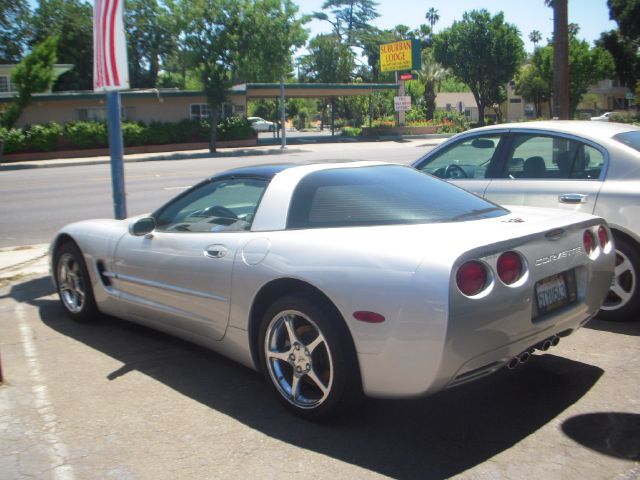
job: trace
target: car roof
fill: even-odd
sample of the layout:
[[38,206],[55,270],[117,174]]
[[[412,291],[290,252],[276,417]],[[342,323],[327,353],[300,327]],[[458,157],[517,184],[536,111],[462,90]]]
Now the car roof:
[[271,179],[277,174],[282,171],[296,166],[296,164],[290,163],[285,163],[281,164],[276,164],[260,165],[241,167],[229,170],[213,175],[208,179],[213,180],[218,180],[223,178],[238,177],[253,177]]
[[485,131],[506,130],[516,129],[521,130],[541,130],[558,132],[596,139],[597,140],[608,139],[620,133],[631,131],[640,131],[640,127],[626,124],[611,122],[596,122],[576,120],[551,120],[549,121],[538,121],[500,124],[473,129],[464,133],[472,133]]

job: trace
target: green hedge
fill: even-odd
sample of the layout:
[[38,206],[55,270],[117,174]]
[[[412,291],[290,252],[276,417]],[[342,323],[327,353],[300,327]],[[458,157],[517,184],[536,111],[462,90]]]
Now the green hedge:
[[[76,149],[103,148],[108,146],[108,129],[105,122],[79,121],[62,125],[54,122],[42,125],[35,125],[21,129],[12,129],[8,131],[0,126],[0,139],[6,138],[5,153],[36,152]],[[180,143],[209,142],[212,126],[208,119],[203,120],[184,120],[176,123],[162,122],[152,122],[148,124],[141,122],[123,122],[121,126],[124,146],[156,145]],[[248,139],[255,138],[256,134],[245,117],[231,117],[221,121],[218,125],[217,136],[218,141]]]

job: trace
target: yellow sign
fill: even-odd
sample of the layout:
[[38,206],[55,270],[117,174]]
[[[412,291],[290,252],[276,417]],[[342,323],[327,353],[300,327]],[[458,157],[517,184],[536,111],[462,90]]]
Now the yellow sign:
[[405,40],[379,46],[380,48],[381,72],[394,71],[411,70],[413,65],[412,50],[412,40]]

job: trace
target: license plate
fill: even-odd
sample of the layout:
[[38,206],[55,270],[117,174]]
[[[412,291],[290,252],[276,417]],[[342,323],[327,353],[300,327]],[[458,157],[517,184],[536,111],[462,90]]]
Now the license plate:
[[575,271],[570,271],[550,276],[536,283],[535,287],[535,291],[537,303],[537,316],[541,315],[568,305],[576,300],[577,296],[575,281]]

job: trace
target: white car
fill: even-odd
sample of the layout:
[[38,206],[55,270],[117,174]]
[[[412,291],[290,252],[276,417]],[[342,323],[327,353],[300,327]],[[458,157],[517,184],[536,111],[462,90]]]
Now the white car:
[[605,218],[614,232],[616,255],[616,273],[610,292],[603,305],[600,317],[611,320],[637,320],[640,315],[640,127],[612,122],[604,124],[585,121],[541,121],[498,125],[471,130],[451,138],[415,162],[414,166],[423,172],[445,179],[482,197],[502,205],[520,205],[557,208],[594,214]]
[[611,117],[613,116],[615,112],[606,112],[599,116],[595,116],[590,118],[591,121],[605,121],[603,122],[611,121]]
[[275,123],[267,121],[260,117],[248,117],[247,119],[253,129],[257,132],[273,132],[276,128]]

